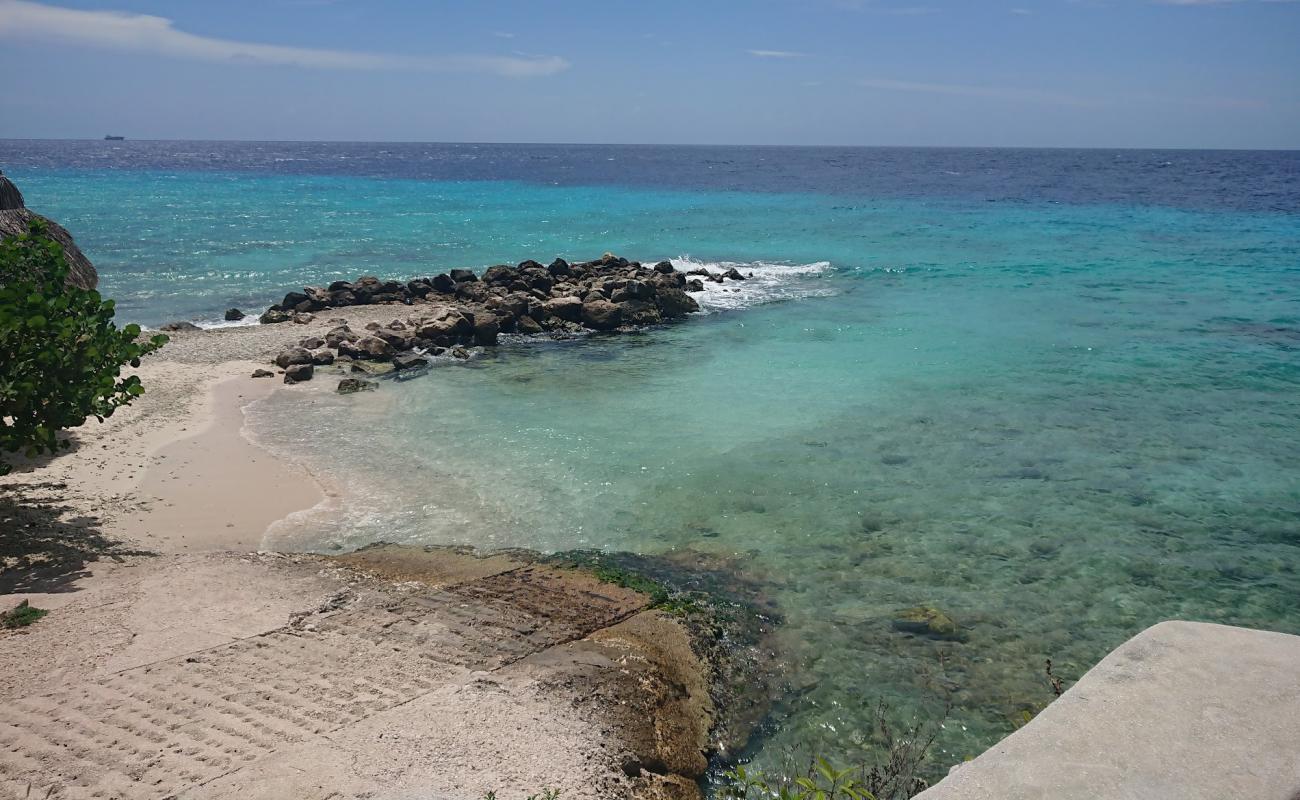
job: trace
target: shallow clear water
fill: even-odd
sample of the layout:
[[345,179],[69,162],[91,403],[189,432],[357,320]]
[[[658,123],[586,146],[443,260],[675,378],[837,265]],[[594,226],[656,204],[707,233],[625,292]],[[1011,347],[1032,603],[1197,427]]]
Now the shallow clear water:
[[[770,760],[783,744],[811,739],[848,758],[881,697],[905,714],[955,706],[940,743],[942,762],[975,754],[1009,730],[1020,712],[1050,698],[1040,670],[1047,656],[1070,678],[1149,623],[1174,616],[1300,632],[1300,222],[1293,157],[1246,167],[1229,155],[1141,173],[1138,188],[1071,167],[1070,155],[994,155],[1038,172],[978,184],[921,182],[865,171],[858,191],[842,167],[822,192],[792,180],[796,193],[733,153],[726,192],[695,185],[707,154],[684,148],[675,175],[617,185],[594,157],[584,186],[581,165],[551,182],[470,173],[464,180],[395,179],[376,167],[356,175],[264,174],[265,166],[184,171],[168,160],[111,170],[25,160],[13,173],[33,204],[70,226],[129,307],[147,321],[268,300],[292,285],[363,273],[411,274],[525,258],[585,257],[609,250],[644,259],[689,255],[697,261],[762,262],[746,293],[711,295],[706,316],[641,334],[557,343],[511,342],[489,359],[358,397],[336,397],[324,386],[280,394],[251,416],[252,432],[270,446],[304,459],[343,490],[330,507],[297,516],[269,532],[268,546],[326,549],[386,541],[666,552],[680,547],[742,555],[782,608],[794,687],[757,759]],[[920,604],[942,607],[965,629],[965,642],[934,642],[894,632],[888,620],[897,609]],[[967,172],[982,174],[993,154],[971,153]],[[984,185],[1015,186],[1015,198],[990,196]],[[735,178],[736,163],[750,164],[751,180]]]

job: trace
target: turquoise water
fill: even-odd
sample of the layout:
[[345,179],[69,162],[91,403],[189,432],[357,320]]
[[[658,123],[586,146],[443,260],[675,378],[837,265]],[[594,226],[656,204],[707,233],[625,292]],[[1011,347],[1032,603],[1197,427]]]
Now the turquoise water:
[[[904,717],[954,706],[938,746],[940,763],[976,754],[1010,730],[1021,712],[1051,698],[1040,670],[1047,656],[1071,679],[1142,627],[1174,616],[1300,632],[1300,214],[1290,210],[1208,204],[987,198],[672,188],[211,172],[13,170],[29,201],[69,226],[104,273],[104,287],[146,323],[182,315],[208,320],[228,304],[263,305],[293,285],[361,274],[405,275],[526,258],[589,257],[609,249],[636,258],[743,263],[760,277],[743,292],[710,294],[704,314],[683,324],[633,335],[557,343],[511,342],[487,359],[359,397],[336,397],[325,385],[280,394],[254,411],[249,426],[262,442],[308,463],[340,490],[327,507],[297,516],[269,532],[267,546],[326,550],[384,541],[666,552],[687,548],[741,557],[786,615],[781,634],[791,686],[754,758],[770,764],[786,744],[808,741],[851,759],[881,698]],[[894,632],[890,615],[918,603],[944,608],[965,630],[965,642],[937,642]]]

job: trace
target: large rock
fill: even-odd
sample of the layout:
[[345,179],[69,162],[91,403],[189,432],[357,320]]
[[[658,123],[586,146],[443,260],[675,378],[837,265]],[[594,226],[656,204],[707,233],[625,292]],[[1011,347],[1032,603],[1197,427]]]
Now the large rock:
[[308,363],[306,364],[295,364],[288,366],[285,370],[284,383],[294,383],[312,380],[314,373],[314,368],[312,364]]
[[10,180],[0,172],[0,238],[26,233],[32,220],[42,220],[47,224],[49,235],[61,244],[70,269],[66,283],[83,289],[93,289],[97,286],[98,278],[95,268],[74,242],[70,233],[60,225],[26,208],[22,194]]
[[597,330],[614,330],[622,324],[622,311],[619,306],[607,300],[598,297],[584,301],[581,310],[581,317],[584,324]]
[[566,296],[548,300],[543,303],[543,308],[548,314],[567,321],[578,321],[582,318],[583,301],[576,296]]
[[656,300],[664,317],[669,318],[675,318],[699,311],[698,303],[681,289],[673,287],[661,287],[656,294]]
[[338,348],[340,355],[345,355],[355,359],[369,359],[379,361],[386,361],[391,360],[395,352],[393,347],[387,342],[382,339],[369,335],[354,342],[344,341],[340,342]]
[[282,368],[287,368],[292,365],[300,365],[313,363],[313,356],[311,352],[305,348],[301,347],[294,347],[281,352],[275,359],[276,365]]
[[488,314],[481,314],[475,316],[474,329],[474,336],[476,344],[487,346],[497,345],[498,335],[500,331],[500,324],[495,316]]
[[643,300],[627,300],[617,304],[620,310],[623,323],[630,325],[650,325],[659,323],[663,320],[660,312],[654,304]]

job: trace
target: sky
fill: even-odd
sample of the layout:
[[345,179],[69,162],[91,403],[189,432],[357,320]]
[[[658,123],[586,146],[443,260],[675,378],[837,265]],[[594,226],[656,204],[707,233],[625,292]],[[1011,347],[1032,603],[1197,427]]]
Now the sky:
[[739,0],[229,0],[0,0],[0,138],[85,138],[301,140],[963,146],[1300,148],[1300,0]]

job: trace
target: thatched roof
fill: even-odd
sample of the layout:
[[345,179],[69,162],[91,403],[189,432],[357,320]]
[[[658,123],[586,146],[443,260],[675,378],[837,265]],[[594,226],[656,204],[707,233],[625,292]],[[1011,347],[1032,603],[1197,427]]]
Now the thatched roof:
[[26,208],[20,190],[7,178],[0,173],[0,237],[25,233],[31,219],[43,219],[48,224],[50,235],[63,246],[70,269],[68,283],[85,289],[94,289],[98,281],[97,272],[91,263],[76,245],[68,231],[56,223]]
[[0,172],[0,210],[10,210],[23,208],[25,204],[21,193],[13,183]]

